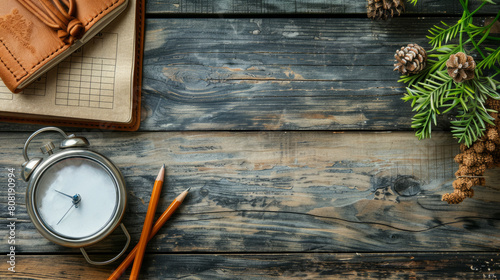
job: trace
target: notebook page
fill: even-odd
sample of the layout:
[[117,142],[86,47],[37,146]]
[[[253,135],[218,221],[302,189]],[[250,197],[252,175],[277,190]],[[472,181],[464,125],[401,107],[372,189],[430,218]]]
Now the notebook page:
[[44,117],[67,117],[72,118],[126,123],[130,121],[132,112],[132,77],[134,64],[135,20],[135,1],[130,1],[125,11],[93,38],[67,58],[18,94],[12,93],[0,82],[0,112],[5,113],[18,113],[36,115]]

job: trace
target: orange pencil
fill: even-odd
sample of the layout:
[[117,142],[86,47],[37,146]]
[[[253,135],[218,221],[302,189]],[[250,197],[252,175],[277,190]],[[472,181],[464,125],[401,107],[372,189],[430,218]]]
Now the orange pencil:
[[[190,188],[189,188],[183,192],[178,196],[174,200],[158,219],[153,227],[149,236],[148,241],[152,239],[160,229],[176,210],[182,203],[186,196]],[[134,248],[127,256],[123,261],[111,275],[107,280],[117,280],[123,273],[133,261],[136,255],[138,248],[138,244]]]
[[151,230],[157,205],[159,200],[164,178],[165,170],[165,166],[163,165],[155,181],[147,211],[140,239],[137,246],[138,246],[136,257],[131,271],[130,280],[134,280],[138,278],[139,273],[141,266],[147,243]]

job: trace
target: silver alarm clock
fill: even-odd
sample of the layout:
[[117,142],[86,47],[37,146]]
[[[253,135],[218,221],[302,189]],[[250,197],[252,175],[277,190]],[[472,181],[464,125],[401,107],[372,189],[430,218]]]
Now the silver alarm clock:
[[[123,255],[130,243],[130,236],[121,221],[125,212],[126,202],[126,192],[124,179],[118,168],[108,159],[104,156],[88,149],[90,144],[86,138],[67,134],[61,129],[54,127],[47,127],[34,132],[27,140],[24,146],[23,155],[26,161],[22,164],[22,177],[28,184],[26,195],[27,210],[31,220],[39,232],[47,239],[62,246],[79,248],[87,261],[92,264],[97,265],[109,264]],[[124,248],[118,255],[108,261],[98,262],[90,259],[84,248],[102,240],[115,230],[120,225],[127,238]],[[60,142],[58,151],[54,152],[55,146],[51,141],[42,146],[42,152],[49,156],[45,158],[38,157],[28,158],[28,147],[33,138],[39,134],[48,131],[58,132],[65,138]]]

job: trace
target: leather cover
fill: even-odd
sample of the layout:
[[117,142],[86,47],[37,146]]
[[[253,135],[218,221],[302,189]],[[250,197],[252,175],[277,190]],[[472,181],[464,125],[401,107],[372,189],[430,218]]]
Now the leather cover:
[[[71,54],[67,51],[74,42],[80,38],[96,24],[122,5],[126,5],[128,0],[1,0],[0,11],[0,77],[7,87],[13,92],[21,92],[19,85],[28,78],[41,72],[47,72],[47,64],[53,59],[59,56],[67,56]],[[102,29],[106,25],[99,25],[95,27]]]
[[[132,103],[133,109],[131,121],[128,123],[114,123],[98,121],[93,121],[76,119],[52,118],[46,118],[34,116],[0,116],[0,121],[4,121],[17,123],[34,124],[57,126],[84,127],[84,128],[103,129],[130,131],[135,131],[139,129],[141,118],[141,101],[142,79],[143,48],[144,42],[145,1],[146,0],[136,0],[136,23],[135,38],[136,38],[134,70],[133,77],[133,99]],[[86,2],[114,2],[116,1],[100,0],[90,0]],[[12,1],[10,0],[0,0],[1,1]],[[1,6],[0,10],[4,10]],[[3,58],[3,53],[0,57]]]

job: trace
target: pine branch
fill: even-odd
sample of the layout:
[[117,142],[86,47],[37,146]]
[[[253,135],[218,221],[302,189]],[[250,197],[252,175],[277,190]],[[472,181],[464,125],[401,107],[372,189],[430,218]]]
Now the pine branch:
[[484,102],[479,102],[476,100],[471,100],[471,103],[466,106],[473,109],[469,111],[463,111],[462,109],[457,117],[459,120],[451,121],[452,127],[452,132],[454,137],[457,138],[459,143],[463,143],[468,147],[484,135],[484,131],[486,130],[486,124],[494,125],[493,121],[494,119],[489,114],[489,110],[484,107]]
[[477,65],[478,68],[481,69],[491,69],[495,64],[495,63],[499,65],[500,67],[500,47],[496,48],[498,49],[485,48],[485,50],[492,52],[484,59],[479,63]]
[[425,138],[431,138],[432,124],[437,124],[436,115],[432,110],[428,110],[417,114],[412,118],[412,125],[411,127],[417,130],[416,135],[419,140],[421,140]]
[[449,26],[449,25],[442,21],[441,20],[442,26],[443,24],[446,28],[441,27],[436,25],[429,30],[429,33],[434,36],[427,36],[428,39],[430,39],[430,44],[435,48],[441,47],[442,42],[446,43],[450,41],[452,39],[456,37],[456,36],[463,27],[463,23],[459,22],[453,26]]
[[[458,111],[455,120],[451,121],[453,135],[459,142],[469,146],[483,136],[488,124],[494,125],[493,119],[490,115],[493,111],[486,108],[485,103],[488,98],[500,99],[498,91],[500,84],[494,77],[500,73],[500,48],[494,49],[480,46],[483,42],[500,39],[489,34],[493,23],[483,27],[472,25],[473,15],[485,5],[492,1],[483,1],[479,8],[470,13],[467,8],[469,0],[459,0],[464,9],[462,17],[453,26],[442,22],[442,26],[433,26],[429,31],[430,35],[428,37],[433,48],[428,54],[427,67],[417,75],[409,76],[401,76],[400,81],[407,84],[407,92],[402,99],[406,102],[411,101],[411,106],[416,113],[412,119],[412,127],[416,130],[415,134],[420,139],[431,137],[432,126],[437,124],[437,115],[447,113]],[[482,60],[477,64],[473,79],[456,84],[448,74],[446,63],[452,54],[465,51],[467,44],[472,44],[473,49],[481,56]],[[482,69],[495,69],[496,73],[488,77],[483,76]],[[458,44],[446,44],[458,36]],[[494,21],[500,18],[500,11],[499,11]]]
[[436,25],[429,30],[429,33],[433,36],[426,36],[431,41],[429,43],[435,48],[441,47],[442,43],[447,43],[453,39],[459,34],[468,26],[472,23],[472,16],[478,11],[486,4],[490,2],[484,1],[476,10],[470,13],[467,8],[467,3],[464,3],[460,0],[461,3],[464,8],[464,12],[461,19],[455,24],[451,26],[442,21],[440,22],[446,27],[444,28]]

